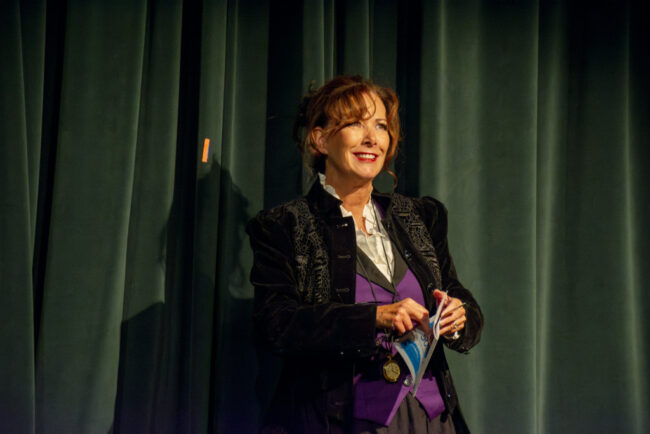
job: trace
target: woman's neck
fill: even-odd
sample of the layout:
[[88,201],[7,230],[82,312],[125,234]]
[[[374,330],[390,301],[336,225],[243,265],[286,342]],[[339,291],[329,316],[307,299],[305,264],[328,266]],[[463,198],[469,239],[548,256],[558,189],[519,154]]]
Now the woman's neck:
[[335,189],[339,195],[340,198],[343,203],[343,207],[355,215],[358,213],[354,211],[358,211],[359,215],[362,215],[363,209],[370,199],[372,188],[370,185],[370,188],[360,188],[349,191],[341,191],[335,187]]

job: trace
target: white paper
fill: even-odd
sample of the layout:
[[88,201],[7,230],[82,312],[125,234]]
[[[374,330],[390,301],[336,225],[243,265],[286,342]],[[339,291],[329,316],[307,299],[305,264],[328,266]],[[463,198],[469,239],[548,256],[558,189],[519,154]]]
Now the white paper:
[[413,394],[414,396],[439,339],[440,325],[440,319],[443,308],[447,298],[446,294],[439,304],[435,314],[429,318],[429,324],[433,332],[433,338],[431,342],[421,329],[416,328],[410,333],[408,338],[400,342],[395,343],[396,348],[409,369],[413,380]]

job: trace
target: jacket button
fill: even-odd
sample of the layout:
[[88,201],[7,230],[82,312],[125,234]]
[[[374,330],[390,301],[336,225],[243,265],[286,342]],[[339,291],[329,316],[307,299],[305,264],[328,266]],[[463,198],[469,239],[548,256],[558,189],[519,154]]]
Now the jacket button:
[[404,386],[409,387],[412,383],[412,379],[410,375],[407,375],[403,382]]
[[410,259],[411,255],[411,254],[407,249],[404,253],[405,259],[408,259],[406,260]]

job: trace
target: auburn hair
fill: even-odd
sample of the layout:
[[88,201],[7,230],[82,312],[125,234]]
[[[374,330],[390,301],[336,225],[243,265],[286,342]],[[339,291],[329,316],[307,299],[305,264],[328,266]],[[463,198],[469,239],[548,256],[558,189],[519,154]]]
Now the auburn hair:
[[386,119],[390,141],[383,168],[396,180],[395,176],[388,168],[389,163],[397,154],[399,141],[401,140],[400,125],[398,112],[399,102],[395,92],[389,88],[380,86],[358,75],[352,76],[337,76],[315,90],[310,89],[302,99],[299,108],[293,131],[293,138],[302,155],[306,165],[316,172],[324,173],[326,157],[318,151],[312,137],[313,130],[317,127],[322,128],[326,137],[334,134],[351,122],[366,119],[374,113],[377,107],[368,107],[366,96],[376,95],[383,103],[386,109]]

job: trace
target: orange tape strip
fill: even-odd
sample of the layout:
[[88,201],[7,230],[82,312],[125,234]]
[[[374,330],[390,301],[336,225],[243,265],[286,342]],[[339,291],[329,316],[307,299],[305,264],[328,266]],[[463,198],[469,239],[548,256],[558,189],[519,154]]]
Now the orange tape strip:
[[210,139],[209,138],[205,138],[204,141],[202,158],[202,162],[208,162],[209,147],[210,143]]

